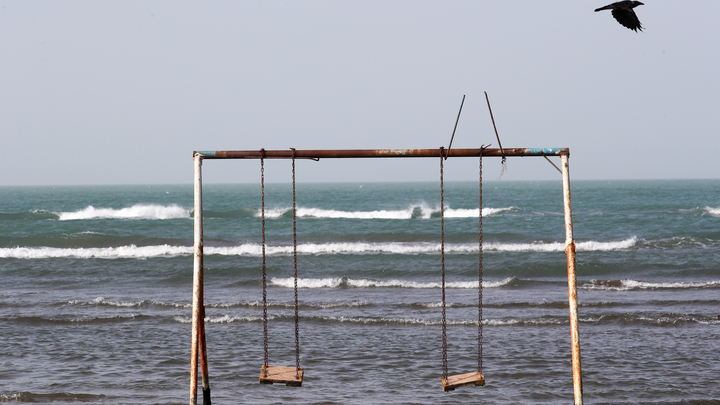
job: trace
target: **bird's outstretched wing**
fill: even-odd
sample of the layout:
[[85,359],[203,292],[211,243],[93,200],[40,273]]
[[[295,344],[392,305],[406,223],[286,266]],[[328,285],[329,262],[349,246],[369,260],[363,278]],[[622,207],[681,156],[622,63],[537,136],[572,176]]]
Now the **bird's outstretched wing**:
[[636,0],[623,0],[621,1],[617,1],[606,6],[595,9],[595,12],[606,10],[611,10],[613,17],[622,25],[636,32],[639,30],[642,32],[643,28],[638,18],[633,9],[638,6],[645,4]]
[[622,25],[634,31],[643,30],[643,28],[635,12],[631,9],[613,8],[612,13],[613,17]]

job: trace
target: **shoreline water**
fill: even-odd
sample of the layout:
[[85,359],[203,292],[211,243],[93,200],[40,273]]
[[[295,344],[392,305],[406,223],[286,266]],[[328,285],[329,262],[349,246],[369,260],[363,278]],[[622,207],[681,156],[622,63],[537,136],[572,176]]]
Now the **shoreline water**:
[[[256,384],[262,357],[262,320],[257,185],[206,185],[206,301],[210,380],[214,399],[219,403],[458,403],[553,403],[573,401],[561,187],[547,182],[487,182],[484,194],[484,335],[485,387],[465,387],[445,395],[440,385],[440,331],[438,190],[435,183],[377,184],[312,184],[298,191],[298,204],[307,210],[298,223],[299,241],[301,364],[307,370],[302,389]],[[4,285],[0,306],[0,363],[7,365],[0,373],[0,402],[167,404],[186,403],[189,380],[190,310],[192,275],[191,186],[112,186],[0,189],[0,270]],[[578,251],[578,297],[585,403],[716,403],[720,393],[714,382],[720,354],[720,248],[720,181],[681,181],[573,182],[573,209]],[[451,374],[471,371],[476,362],[477,304],[477,189],[472,183],[447,183],[446,204],[458,215],[446,219],[448,285],[449,355]],[[271,364],[293,364],[291,219],[287,215],[289,185],[278,185],[265,196],[278,214],[268,221],[268,266]],[[412,375],[400,383],[387,377],[394,374]]]

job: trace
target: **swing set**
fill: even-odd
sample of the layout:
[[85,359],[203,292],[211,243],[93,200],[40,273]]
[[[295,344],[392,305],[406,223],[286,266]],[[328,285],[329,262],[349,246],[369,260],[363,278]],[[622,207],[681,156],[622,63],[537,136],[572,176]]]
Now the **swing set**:
[[[492,149],[484,147],[476,149],[425,149],[297,150],[293,148],[288,150],[218,151],[197,151],[193,153],[194,165],[194,269],[193,290],[190,405],[197,405],[198,359],[201,367],[204,404],[210,404],[210,393],[205,336],[203,293],[203,244],[202,181],[201,168],[203,159],[259,159],[261,168],[262,275],[264,364],[260,367],[259,384],[280,383],[301,388],[305,371],[300,365],[298,293],[297,280],[297,254],[295,164],[296,159],[357,158],[440,158],[441,281],[442,299],[442,372],[441,383],[445,392],[471,385],[479,386],[486,385],[483,370],[482,284],[483,280],[482,218],[482,156],[498,157],[525,156],[543,157],[549,161],[548,156],[560,156],[563,169],[556,168],[562,173],[566,236],[566,246],[574,392],[575,404],[582,404],[582,390],[575,267],[575,244],[573,236],[569,176],[569,148],[538,148]],[[477,370],[462,374],[448,375],[445,280],[444,203],[444,161],[451,157],[479,157],[479,220],[478,297],[478,347]],[[295,366],[269,366],[266,267],[264,168],[265,159],[292,159],[294,293],[295,327]]]

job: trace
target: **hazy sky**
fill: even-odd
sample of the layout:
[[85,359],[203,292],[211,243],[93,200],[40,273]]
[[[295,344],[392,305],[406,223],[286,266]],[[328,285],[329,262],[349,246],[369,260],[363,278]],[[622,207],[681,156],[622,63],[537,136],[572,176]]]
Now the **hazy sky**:
[[[467,97],[453,147],[497,146],[483,92],[488,91],[503,147],[570,147],[571,179],[720,178],[720,158],[716,155],[720,125],[720,0],[647,0],[636,11],[646,31],[637,33],[620,26],[608,12],[592,12],[610,0],[332,1],[64,1],[0,0],[0,144],[4,169],[0,185],[192,183],[192,150],[412,148],[436,148],[448,144],[462,95]],[[298,163],[298,181],[436,181],[439,164],[435,159],[353,159]],[[204,162],[205,182],[257,182],[259,161],[211,161]],[[557,179],[559,175],[543,158],[510,158],[504,180]],[[445,166],[450,180],[476,179],[476,159],[450,159]],[[289,181],[288,161],[268,161],[268,181]],[[485,172],[493,180],[500,174],[499,159],[485,158]]]

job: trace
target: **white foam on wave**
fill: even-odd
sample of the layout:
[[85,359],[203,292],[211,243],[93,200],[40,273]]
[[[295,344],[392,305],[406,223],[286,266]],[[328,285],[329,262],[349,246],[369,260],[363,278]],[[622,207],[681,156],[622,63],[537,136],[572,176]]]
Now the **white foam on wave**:
[[580,286],[579,288],[591,290],[625,291],[630,290],[655,289],[677,289],[700,288],[709,288],[720,287],[720,280],[704,282],[650,282],[625,279],[623,280],[617,280],[603,281],[593,280]]
[[[442,287],[440,282],[422,282],[394,279],[388,280],[356,279],[336,277],[338,278],[323,278],[319,279],[307,278],[298,278],[298,287],[307,289],[347,287],[354,288],[400,288],[423,289],[433,289]],[[478,288],[478,281],[454,281],[446,283],[446,288],[455,289],[474,289]],[[271,285],[287,288],[294,288],[294,280],[292,277],[284,278],[279,278],[275,277],[270,280]],[[507,285],[515,279],[507,278],[502,280],[493,282],[483,282],[483,288],[498,288]]]
[[[441,308],[442,306],[442,302],[440,301],[435,301],[437,302],[416,303],[415,305],[428,308]],[[459,306],[459,304],[447,303],[446,302],[446,307],[449,308],[455,307]]]
[[129,302],[117,301],[109,301],[102,297],[96,297],[93,301],[71,300],[66,303],[72,305],[102,305],[120,307],[140,307],[146,305],[154,305],[164,307],[186,308],[190,308],[191,304],[187,303],[185,304],[169,303],[147,300]]
[[[298,288],[308,288],[312,289],[317,288],[337,288],[342,284],[343,278],[324,278],[320,279],[298,278]],[[270,285],[288,288],[294,288],[294,278],[281,278],[273,277],[270,281]]]
[[[312,243],[298,244],[297,249],[299,254],[321,255],[326,254],[416,254],[440,252],[440,243],[409,243],[399,242],[379,243],[357,242],[338,243],[328,243],[320,244]],[[261,255],[262,249],[261,244],[247,244],[238,246],[213,248],[205,247],[205,254],[234,255]],[[266,246],[266,255],[289,255],[293,253],[293,246]],[[477,251],[477,246],[471,244],[465,245],[459,244],[454,246],[446,245],[446,251],[459,253]]]
[[[388,210],[366,211],[350,211],[328,210],[316,208],[298,208],[298,216],[303,217],[325,218],[338,219],[336,218],[349,219],[410,219],[412,218],[415,207],[409,207],[408,209],[400,210]],[[430,217],[431,210],[420,207],[423,218]]]
[[[437,326],[442,324],[442,320],[433,318],[431,319],[407,318],[363,317],[333,316],[318,317],[323,321],[330,321],[344,323],[373,324],[395,324],[408,325]],[[530,326],[534,326],[557,325],[567,323],[562,319],[549,318],[523,319],[511,318],[513,319],[483,319],[483,325],[492,326],[513,326],[517,325]],[[449,326],[476,326],[478,323],[477,319],[447,319],[446,324]]]
[[704,209],[709,215],[717,217],[720,217],[720,207],[715,207],[715,208],[707,206]]
[[[426,219],[432,217],[432,215],[440,212],[440,208],[432,208],[425,204],[420,204],[416,205],[412,205],[404,209],[394,210],[354,211],[347,211],[317,208],[309,208],[299,207],[297,210],[297,217],[304,218],[353,219],[410,219],[417,217]],[[478,218],[479,209],[453,209],[446,206],[444,215],[448,218]],[[266,210],[265,214],[266,218],[279,218],[291,211],[291,208],[277,208]],[[514,209],[516,207],[509,207],[505,208],[483,208],[483,216],[490,216]],[[259,210],[256,216],[260,216]]]
[[106,208],[96,208],[93,206],[89,206],[81,210],[72,212],[56,212],[60,220],[114,219],[163,219],[190,218],[190,210],[178,206],[174,204],[168,206],[149,204],[136,204],[132,206],[120,209]]
[[[122,258],[140,258],[186,256],[193,254],[193,246],[173,246],[165,244],[163,245],[143,246],[129,245],[117,247],[95,248],[16,247],[10,248],[0,248],[0,258],[32,259],[53,258],[105,258],[109,259]],[[416,242],[394,242],[380,243],[358,242],[340,242],[319,244],[313,243],[299,244],[297,248],[299,254],[316,255],[357,254],[398,254],[402,255],[439,254],[441,249],[440,243]],[[549,242],[547,243],[485,243],[483,247],[485,252],[564,252],[566,246],[561,242]],[[237,256],[260,256],[262,252],[261,244],[243,244],[238,246],[218,247],[204,246],[204,255]],[[622,241],[604,242],[590,241],[577,243],[577,251],[606,251],[632,248],[637,243],[637,238],[633,237]],[[445,253],[465,254],[478,253],[478,246],[474,243],[466,244],[445,244]],[[294,247],[289,246],[266,246],[266,255],[291,255]]]
[[[485,243],[483,246],[484,250],[489,251],[522,252],[565,252],[565,242],[549,242],[547,243],[502,244],[494,243]],[[627,249],[632,248],[637,243],[637,239],[635,236],[621,241],[601,242],[596,241],[576,242],[576,251],[607,251]]]
[[28,247],[0,248],[0,258],[33,259],[56,258],[80,258],[84,259],[99,258],[107,259],[130,258],[169,257],[184,255],[190,255],[194,252],[192,247],[172,246],[168,245],[150,246],[138,247],[134,245],[126,245],[128,246],[100,248],[78,248]]
[[535,326],[558,325],[564,324],[567,322],[565,320],[556,318],[544,318],[526,319],[511,318],[507,319],[489,319],[483,320],[483,325],[496,326],[514,326],[518,325],[525,326]]
[[[221,324],[237,322],[255,322],[262,321],[264,318],[257,316],[241,316],[219,315],[221,316],[208,317],[204,318],[204,322],[215,324]],[[185,316],[174,316],[173,320],[180,323],[187,324],[192,323],[192,318]],[[277,317],[273,315],[269,315],[267,320],[273,320]]]
[[[299,254],[426,254],[439,253],[441,249],[441,244],[432,242],[392,242],[380,243],[358,242],[339,242],[319,244],[313,243],[300,244],[297,248]],[[484,251],[519,252],[565,252],[565,242],[540,242],[538,243],[487,243],[483,245]],[[595,241],[577,242],[576,247],[577,251],[604,251],[619,250],[631,248],[637,243],[637,237],[632,237],[621,241],[601,242]],[[237,255],[261,255],[261,244],[247,244],[236,247],[216,248],[206,248],[206,254]],[[477,253],[479,249],[477,243],[461,243],[451,244],[447,243],[445,247],[446,253]],[[283,255],[292,254],[293,246],[266,246],[266,254],[273,255]]]
[[[363,317],[335,316],[325,316],[321,317],[317,317],[317,319],[327,322],[353,323],[360,324],[391,324],[410,325],[433,326],[441,325],[442,323],[441,319],[430,319],[408,318]],[[477,325],[477,320],[453,320],[449,319],[445,322],[449,326],[460,326]]]

